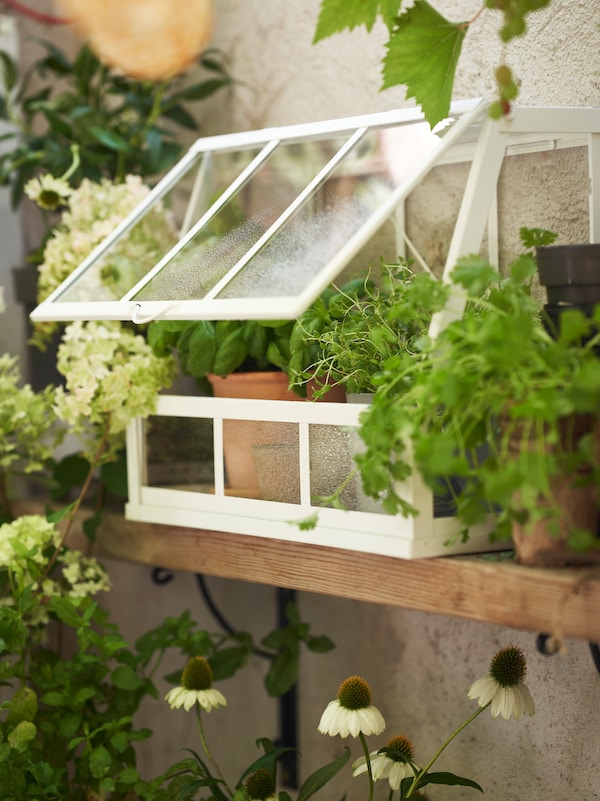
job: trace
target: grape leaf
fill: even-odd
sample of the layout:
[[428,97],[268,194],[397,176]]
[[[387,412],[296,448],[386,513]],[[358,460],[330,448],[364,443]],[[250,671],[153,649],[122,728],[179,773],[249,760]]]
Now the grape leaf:
[[379,13],[389,29],[391,28],[398,13],[402,0],[322,0],[321,6],[313,43],[339,32],[346,30],[351,30],[363,24],[370,33]]
[[414,6],[406,11],[398,20],[396,28],[391,33],[383,63],[384,89],[400,84],[407,85],[407,97],[414,97],[421,106],[426,119],[432,127],[441,120],[448,116],[456,68],[466,31],[465,23],[449,22],[425,0],[416,0]]

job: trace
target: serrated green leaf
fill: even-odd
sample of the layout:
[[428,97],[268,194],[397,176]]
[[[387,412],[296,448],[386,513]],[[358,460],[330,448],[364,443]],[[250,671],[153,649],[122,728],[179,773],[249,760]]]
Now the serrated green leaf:
[[557,238],[557,234],[548,230],[539,228],[521,227],[519,230],[519,236],[522,243],[526,248],[533,248],[551,245]]
[[364,25],[370,32],[379,14],[389,28],[400,9],[401,0],[323,0],[320,9],[316,30],[313,41],[315,43],[336,33],[346,30],[350,31],[357,27]]
[[448,116],[456,68],[466,31],[465,23],[448,21],[425,0],[416,0],[414,6],[402,14],[395,29],[391,33],[383,63],[383,89],[401,84],[405,85],[407,98],[414,97],[421,106],[425,118],[432,127]]

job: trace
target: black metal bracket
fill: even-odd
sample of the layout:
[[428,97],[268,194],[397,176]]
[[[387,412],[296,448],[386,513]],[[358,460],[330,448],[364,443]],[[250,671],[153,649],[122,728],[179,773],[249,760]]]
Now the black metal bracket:
[[[551,656],[559,652],[558,645],[550,635],[543,633],[537,635],[536,643],[536,647],[539,653],[545,656]],[[588,642],[594,666],[600,675],[600,647],[598,643],[594,642]]]

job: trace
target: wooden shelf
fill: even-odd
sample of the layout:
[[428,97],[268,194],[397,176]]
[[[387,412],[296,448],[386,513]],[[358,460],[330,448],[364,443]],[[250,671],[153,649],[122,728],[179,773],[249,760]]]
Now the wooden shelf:
[[103,520],[95,548],[95,554],[168,569],[187,571],[441,614],[595,642],[600,641],[600,566],[554,569],[525,567],[508,560],[469,556],[408,560],[250,536],[127,521],[121,515],[109,514]]

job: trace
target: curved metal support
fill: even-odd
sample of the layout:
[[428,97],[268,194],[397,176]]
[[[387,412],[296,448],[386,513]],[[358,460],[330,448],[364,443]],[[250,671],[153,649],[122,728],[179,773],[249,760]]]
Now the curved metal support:
[[[555,638],[550,635],[543,633],[539,633],[536,639],[536,647],[539,653],[545,656],[552,656],[559,652],[559,645]],[[588,642],[593,662],[599,674],[600,674],[600,645],[596,642]]]
[[166,569],[159,567],[153,569],[151,574],[152,580],[156,585],[162,586],[167,584],[171,582],[174,578],[174,574]]

